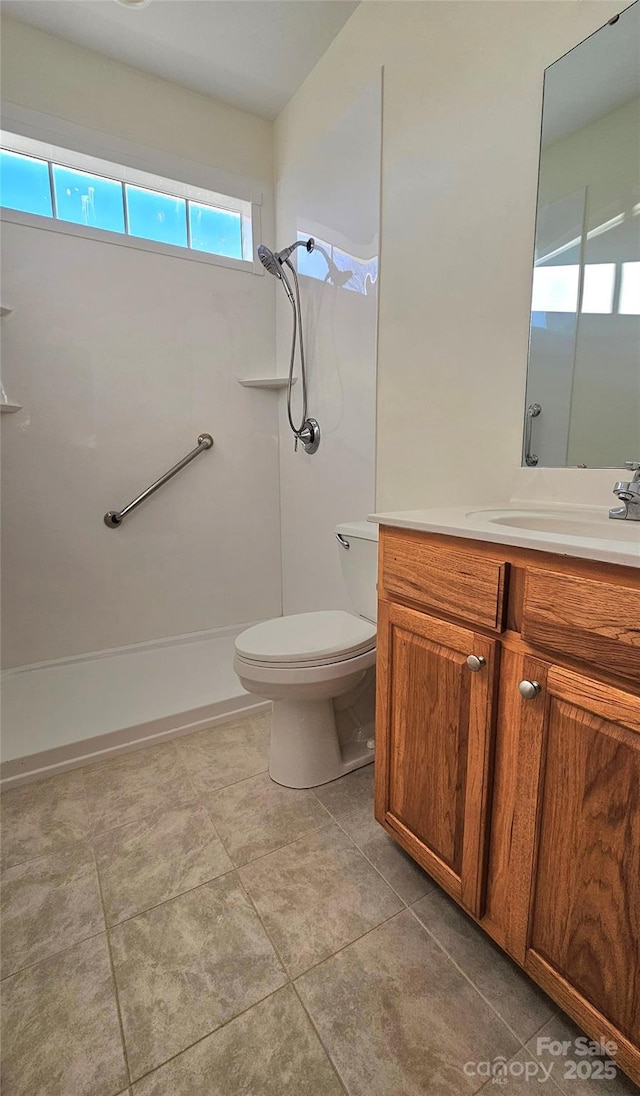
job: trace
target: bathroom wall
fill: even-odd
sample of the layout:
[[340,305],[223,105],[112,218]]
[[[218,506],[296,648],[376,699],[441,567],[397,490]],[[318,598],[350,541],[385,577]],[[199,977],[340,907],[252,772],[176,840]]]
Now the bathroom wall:
[[11,103],[97,130],[104,134],[131,140],[171,155],[193,160],[257,179],[272,181],[272,124],[264,120],[31,27],[7,16],[2,16],[2,104]]
[[[3,224],[3,300],[15,310],[3,321],[3,384],[23,409],[2,419],[3,511],[3,665],[15,666],[277,615],[281,611],[277,396],[240,387],[236,379],[273,370],[275,349],[274,282],[264,276],[13,223]],[[159,163],[194,165],[206,178],[236,180],[262,202],[263,231],[273,235],[271,125],[8,20],[4,26],[4,94],[17,116],[72,134],[74,125],[106,146],[133,139]],[[105,528],[104,512],[122,506],[193,447],[200,431],[212,432],[216,443],[117,530]],[[77,95],[78,74],[85,75],[87,96]]]
[[[279,145],[279,168],[276,179],[278,248],[301,237],[314,236],[317,248],[310,257],[301,248],[295,253],[300,283],[308,377],[308,414],[319,420],[322,442],[315,455],[295,451],[286,411],[286,393],[280,396],[280,463],[284,613],[348,607],[334,532],[336,523],[364,518],[373,509],[375,497],[375,446],[377,283],[379,241],[381,110],[381,74],[379,70],[353,97],[346,96],[325,127],[308,136],[303,126]],[[283,374],[289,369],[292,311],[283,291],[277,299],[278,368]],[[297,424],[301,417],[300,381],[294,389],[293,417]]]
[[384,65],[381,251],[378,355],[377,506],[381,511],[508,496],[513,469],[520,464],[527,354],[539,143],[544,69],[624,6],[608,0],[575,3],[521,2],[393,3],[361,3],[276,124],[277,172],[281,179],[297,161],[299,140],[310,147]]

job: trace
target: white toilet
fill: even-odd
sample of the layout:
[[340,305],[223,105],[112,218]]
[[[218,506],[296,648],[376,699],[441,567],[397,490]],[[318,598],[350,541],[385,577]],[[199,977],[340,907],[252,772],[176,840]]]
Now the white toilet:
[[344,579],[356,615],[339,610],[321,611],[281,617],[255,625],[242,633],[236,640],[234,666],[243,687],[249,692],[273,701],[269,772],[273,780],[287,787],[304,788],[320,785],[373,761],[376,637],[376,588],[378,527],[366,521],[337,525],[336,535]]

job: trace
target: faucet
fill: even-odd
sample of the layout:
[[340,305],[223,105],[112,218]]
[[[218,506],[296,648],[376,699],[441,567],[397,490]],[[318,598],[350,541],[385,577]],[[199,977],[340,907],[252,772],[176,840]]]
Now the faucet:
[[640,462],[629,461],[625,463],[626,469],[634,473],[632,481],[619,481],[614,484],[613,492],[624,505],[610,509],[609,517],[613,519],[623,519],[640,521]]

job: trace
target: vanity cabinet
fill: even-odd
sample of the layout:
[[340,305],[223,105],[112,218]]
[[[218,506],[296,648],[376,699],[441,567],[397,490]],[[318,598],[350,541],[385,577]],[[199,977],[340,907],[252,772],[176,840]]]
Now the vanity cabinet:
[[376,819],[591,1036],[616,1041],[618,1064],[640,1083],[640,570],[395,528],[380,528],[376,757]]
[[[481,912],[486,868],[486,838],[490,763],[497,659],[496,642],[467,629],[399,605],[382,603],[378,623],[378,674],[381,666],[390,686],[387,732],[380,744],[388,777],[384,820],[403,836],[405,847],[450,894],[478,916]],[[470,672],[466,663],[470,651],[483,672]]]
[[530,771],[539,773],[534,795],[537,806],[537,830],[532,870],[532,891],[524,967],[551,992],[563,993],[569,987],[616,1025],[620,1032],[633,1043],[640,1044],[640,705],[636,696],[552,665],[547,670],[543,701],[536,705],[528,744]]

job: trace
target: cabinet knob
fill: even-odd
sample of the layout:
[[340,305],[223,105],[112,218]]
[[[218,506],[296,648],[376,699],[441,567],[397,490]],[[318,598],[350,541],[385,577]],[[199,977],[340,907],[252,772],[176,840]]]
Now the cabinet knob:
[[486,665],[486,660],[481,656],[469,655],[466,660],[466,664],[469,670],[473,672],[478,672]]
[[528,700],[532,700],[536,698],[541,691],[541,685],[536,681],[524,680],[519,683],[519,692],[523,699]]

